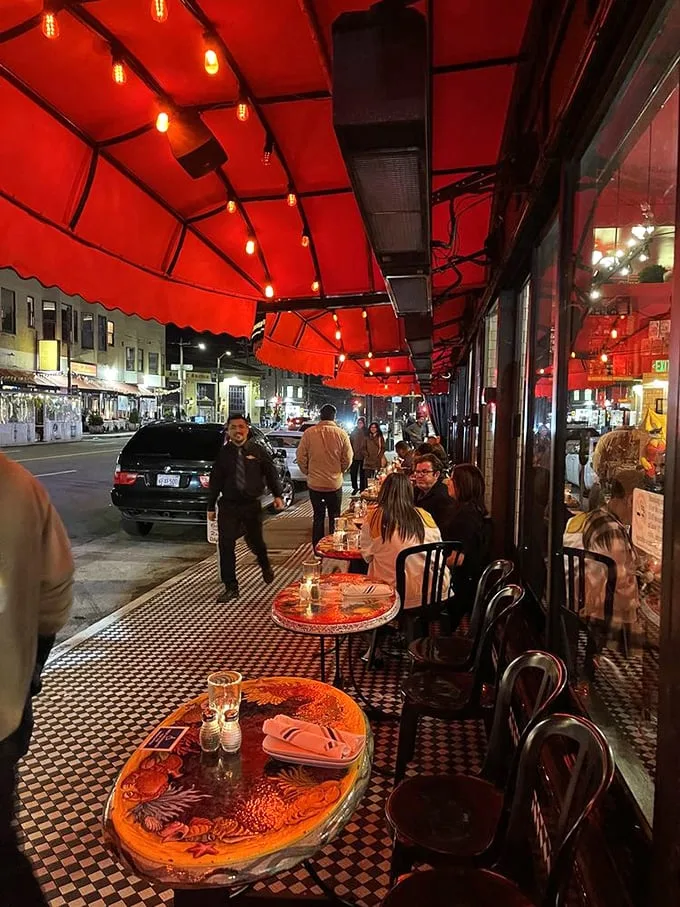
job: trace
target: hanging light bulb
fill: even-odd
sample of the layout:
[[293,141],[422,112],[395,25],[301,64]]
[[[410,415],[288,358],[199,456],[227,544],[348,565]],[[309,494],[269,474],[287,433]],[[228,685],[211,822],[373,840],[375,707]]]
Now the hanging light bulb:
[[341,339],[342,335],[340,330],[338,328],[335,333],[335,337],[336,341],[342,340]]
[[620,269],[620,273],[622,276],[626,276],[630,274],[630,267],[626,266]]
[[341,353],[339,357],[339,361],[340,363],[344,363],[346,359],[346,355],[343,353]]
[[207,74],[213,76],[219,73],[220,63],[215,37],[207,33],[204,36],[205,47],[204,54],[204,67]]
[[389,364],[388,363],[385,369],[385,370],[388,375],[391,371],[391,368]]
[[592,289],[588,297],[592,300],[596,300],[601,298],[601,291],[597,289]]
[[623,250],[619,249],[617,249],[615,253],[615,255],[616,259],[620,259],[624,257],[625,254]]
[[237,209],[237,203],[232,199],[230,199],[227,203],[227,213],[232,214],[236,213]]
[[305,232],[303,232],[301,238],[301,243],[303,248],[305,248],[309,247],[310,243],[310,239],[309,235]]
[[596,265],[600,262],[603,257],[602,251],[596,248],[592,253],[592,265]]
[[122,59],[117,57],[113,59],[112,68],[112,78],[115,84],[120,85],[124,85],[127,81],[127,76],[124,63]]
[[263,152],[263,158],[262,158],[264,166],[268,166],[271,164],[274,144],[272,136],[268,134],[266,138],[264,147]]
[[41,29],[44,36],[49,39],[55,39],[59,37],[60,31],[56,13],[52,3],[46,2],[41,21]]
[[320,283],[318,279],[316,279],[312,282],[311,286],[312,292],[316,293],[319,292],[320,287]]
[[368,353],[368,358],[371,359],[373,358],[373,354],[370,350]]
[[372,370],[369,370],[369,376],[373,376],[373,374],[374,374]]
[[275,294],[274,295],[274,290],[273,285],[269,283],[265,286],[264,291],[265,297],[269,299],[273,298]]
[[249,105],[247,99],[243,93],[241,93],[238,99],[236,109],[237,115],[237,119],[241,122],[245,123],[248,119],[250,114]]
[[287,203],[289,207],[296,207],[297,203],[297,198],[294,192],[290,191],[287,196]]
[[366,309],[362,309],[362,318],[366,319],[367,317],[367,311]]
[[256,245],[255,240],[252,236],[248,236],[245,246],[246,255],[253,255],[255,251]]
[[637,240],[633,238],[629,238],[627,242],[627,246],[632,249],[633,248],[638,245],[638,244]]
[[364,367],[367,369],[369,368],[370,364],[369,360],[367,358],[364,363]]
[[644,253],[641,253],[638,258],[640,260],[638,261],[644,262],[648,260],[648,255]]
[[334,312],[332,315],[333,320],[337,323],[338,321],[338,317],[337,313]]
[[574,359],[576,358],[576,354],[573,350],[571,353],[571,358]]
[[600,357],[601,361],[604,363],[608,362],[608,356],[606,353],[602,353]]
[[166,111],[162,110],[157,114],[156,125],[156,129],[161,133],[165,133],[169,130],[170,120],[169,115]]
[[151,0],[151,15],[153,20],[157,22],[162,23],[166,21],[168,17],[168,9],[166,0]]
[[617,339],[618,337],[618,332],[616,328],[613,328],[610,333],[611,338],[613,339]]
[[645,238],[646,234],[646,230],[645,225],[639,224],[632,227],[631,231],[634,237],[640,240]]

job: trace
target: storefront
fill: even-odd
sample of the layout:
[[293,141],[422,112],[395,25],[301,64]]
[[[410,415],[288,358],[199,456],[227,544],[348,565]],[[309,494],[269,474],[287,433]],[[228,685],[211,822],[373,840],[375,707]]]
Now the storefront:
[[0,448],[14,446],[41,441],[47,442],[77,440],[82,436],[81,400],[77,394],[68,394],[50,377],[17,369],[5,369],[0,372]]
[[[680,898],[677,760],[680,752],[679,567],[674,551],[680,541],[680,529],[673,517],[679,502],[678,398],[680,383],[680,283],[674,267],[678,254],[678,170],[680,39],[680,3],[668,3],[653,23],[648,18],[633,47],[622,49],[618,74],[574,136],[560,167],[559,190],[534,229],[533,254],[510,274],[500,276],[452,387],[455,458],[476,462],[487,480],[487,502],[494,520],[497,551],[512,551],[536,606],[536,639],[561,655],[569,665],[573,706],[591,716],[607,735],[616,757],[618,781],[612,796],[606,831],[592,834],[600,865],[586,855],[577,870],[582,891],[594,903],[677,904]],[[599,554],[599,560],[582,559],[582,550]],[[650,852],[655,870],[648,877]]]

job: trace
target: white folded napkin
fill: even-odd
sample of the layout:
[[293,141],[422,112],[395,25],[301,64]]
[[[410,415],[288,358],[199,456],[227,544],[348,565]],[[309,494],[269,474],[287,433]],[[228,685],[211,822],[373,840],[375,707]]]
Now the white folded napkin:
[[350,598],[383,597],[392,595],[393,591],[389,585],[378,583],[367,583],[363,584],[343,584],[341,587],[343,597]]
[[333,759],[350,759],[356,755],[362,745],[364,740],[363,736],[288,717],[284,715],[278,715],[273,718],[265,720],[262,730],[264,734],[292,745],[308,753]]

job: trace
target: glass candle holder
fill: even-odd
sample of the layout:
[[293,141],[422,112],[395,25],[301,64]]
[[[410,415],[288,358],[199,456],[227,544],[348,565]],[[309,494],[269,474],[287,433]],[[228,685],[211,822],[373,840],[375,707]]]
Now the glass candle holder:
[[237,721],[239,715],[241,696],[242,675],[238,672],[225,670],[212,673],[208,678],[208,689],[210,708],[216,712],[222,724],[226,721]]
[[304,562],[302,566],[303,576],[303,580],[312,579],[318,579],[321,574],[321,562],[317,559],[311,560],[313,561]]
[[304,603],[308,603],[311,599],[311,595],[312,579],[308,578],[300,583],[299,592],[300,601]]

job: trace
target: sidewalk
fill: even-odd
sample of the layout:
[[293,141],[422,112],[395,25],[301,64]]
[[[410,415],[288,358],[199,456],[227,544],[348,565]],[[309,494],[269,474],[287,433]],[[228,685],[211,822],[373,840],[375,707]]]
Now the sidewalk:
[[[265,587],[254,559],[241,541],[236,552],[242,594],[239,602],[225,606],[215,603],[220,584],[214,555],[56,647],[45,669],[44,693],[36,700],[36,730],[31,751],[22,767],[20,819],[27,849],[52,907],[158,907],[171,901],[171,892],[129,875],[103,848],[100,819],[108,794],[127,758],[153,727],[182,702],[204,691],[207,674],[226,665],[238,668],[247,677],[282,674],[318,677],[318,642],[277,629],[269,615],[271,601],[278,590],[299,577],[301,563],[310,556],[311,505],[305,503],[270,520],[265,525],[276,574],[274,585]],[[386,895],[391,846],[384,817],[384,804],[392,786],[390,778],[374,774],[361,807],[336,841],[326,846],[314,863],[339,892],[372,907]],[[419,758],[411,767],[419,773],[478,769],[483,731],[475,721],[454,728],[425,721],[419,736]],[[366,683],[365,692],[392,712],[398,709],[397,661],[388,670],[376,672]],[[302,867],[274,878],[267,887],[270,892],[303,898],[314,890]],[[398,723],[376,724],[375,764],[382,767],[394,765]]]

